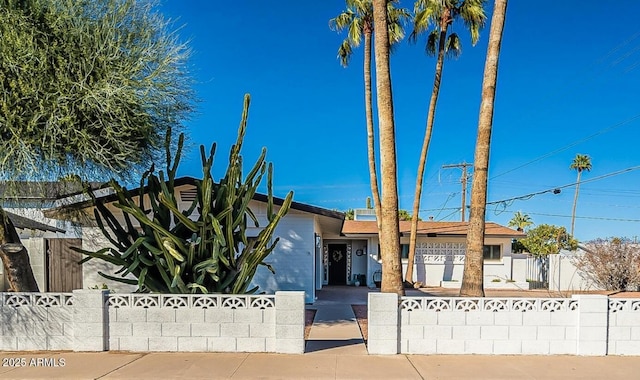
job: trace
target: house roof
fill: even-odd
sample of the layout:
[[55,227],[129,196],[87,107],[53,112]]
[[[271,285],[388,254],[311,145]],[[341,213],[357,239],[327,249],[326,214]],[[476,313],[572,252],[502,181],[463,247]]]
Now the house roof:
[[[305,212],[340,220],[344,220],[344,213],[293,201],[291,204],[291,209]],[[94,203],[89,199],[74,199],[68,203],[46,210],[45,215],[53,218],[61,211],[72,209],[81,209],[91,207]],[[181,177],[174,180],[174,187],[189,185],[196,187],[196,179],[191,177]],[[117,195],[112,193],[106,193],[96,197],[107,203],[113,202],[117,200]],[[256,193],[252,199],[262,202],[267,202],[268,196],[264,194]],[[274,204],[279,206],[284,203],[284,198],[273,197]],[[134,196],[136,189],[129,189]],[[145,191],[146,194],[146,186]]]
[[[82,193],[83,189],[82,184],[76,181],[60,181],[56,182],[50,181],[4,181],[0,183],[0,195],[4,199],[26,199],[49,200],[54,200]],[[101,184],[97,182],[92,182],[88,184],[93,188],[98,188]]]
[[18,215],[5,211],[4,211],[11,221],[16,228],[21,229],[42,230],[40,231],[58,232],[63,233],[66,231],[34,220],[29,218]]
[[[436,237],[441,236],[466,236],[468,227],[468,222],[444,222],[420,221],[418,224],[418,235],[424,235]],[[342,232],[343,235],[378,235],[378,229],[376,221],[364,221],[346,220],[343,225]],[[526,236],[523,232],[517,231],[493,222],[486,222],[485,227],[485,235],[490,236],[511,237],[516,238]],[[400,221],[400,234],[409,236],[411,223],[410,221]]]

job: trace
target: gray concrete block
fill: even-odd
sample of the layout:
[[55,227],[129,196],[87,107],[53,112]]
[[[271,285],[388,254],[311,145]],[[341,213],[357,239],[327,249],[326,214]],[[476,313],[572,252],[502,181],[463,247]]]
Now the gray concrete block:
[[93,352],[100,351],[104,351],[109,341],[103,337],[99,337],[89,336],[81,337],[75,336],[73,339],[73,350],[82,352],[83,351],[89,351]]
[[256,338],[260,338],[275,337],[276,335],[276,329],[274,324],[257,323],[257,324],[249,324],[250,332],[250,337]]
[[62,350],[73,350],[73,340],[71,337],[61,336],[46,336],[47,344],[47,350],[53,350],[57,351]]
[[205,309],[205,321],[203,322],[210,323],[233,323],[234,310],[230,309],[212,308],[210,309]]
[[297,310],[304,309],[305,299],[305,293],[301,291],[277,291],[275,295],[276,299],[275,303],[277,311],[284,310]]
[[129,351],[144,352],[149,350],[149,339],[145,337],[119,337],[120,350]]
[[410,325],[433,325],[437,324],[437,312],[428,311],[430,312],[424,311],[413,311],[408,313],[408,321]]
[[74,336],[79,337],[100,337],[104,335],[104,324],[96,322],[90,323],[77,323],[77,321],[74,325]]
[[399,321],[398,316],[398,310],[393,310],[391,311],[373,311],[369,313],[368,318],[369,316],[368,325],[376,325],[397,326]]
[[600,341],[606,343],[607,337],[607,329],[600,327],[582,326],[578,326],[578,339],[580,342],[587,341]]
[[539,339],[552,341],[559,340],[564,340],[566,337],[566,333],[565,335],[566,328],[562,326],[539,326],[538,329],[537,338]]
[[295,325],[300,324],[304,325],[305,310],[302,308],[297,310],[277,310],[276,315],[276,325]]
[[522,353],[530,355],[548,355],[550,352],[550,342],[542,340],[522,340]]
[[149,347],[149,351],[168,352],[175,352],[178,350],[178,346],[177,337],[168,337],[162,336],[164,337],[149,337],[148,341]]
[[455,311],[443,311],[437,313],[438,324],[444,326],[461,326],[465,325],[466,321],[466,316],[467,312]]
[[405,354],[435,354],[437,351],[436,339],[409,339],[406,346],[406,350],[403,348],[400,353]]
[[579,312],[582,313],[598,312],[602,312],[606,313],[608,310],[608,297],[605,295],[573,295],[571,299],[577,299],[579,304]]
[[214,352],[236,352],[236,338],[230,337],[207,337],[207,351]]
[[424,335],[425,339],[452,339],[453,333],[453,326],[424,326]]
[[103,322],[105,318],[104,312],[104,308],[74,308],[73,313],[73,320],[78,322],[85,323]]
[[304,354],[304,349],[305,343],[304,339],[275,339],[275,352],[285,354]]
[[179,323],[200,323],[205,322],[205,309],[189,308],[180,308],[175,310],[175,321]]
[[383,326],[369,325],[368,328],[369,339],[374,340],[393,340],[398,341],[399,334],[399,330],[398,326]]
[[509,326],[493,326],[489,325],[487,326],[481,326],[480,329],[481,329],[480,334],[481,339],[492,340],[508,340],[509,336]]
[[509,354],[516,355],[522,353],[521,340],[495,340],[493,343],[493,354]]
[[523,312],[515,312],[496,312],[494,316],[494,325],[518,326],[523,325]]
[[466,325],[473,326],[473,325],[488,326],[494,326],[494,318],[497,312],[487,312],[481,311],[479,312],[468,312],[466,315]]
[[268,309],[264,309],[263,312],[263,323],[268,324],[275,324],[276,318],[276,309],[274,308],[270,308]]
[[304,325],[275,325],[275,337],[278,339],[304,339]]
[[549,353],[552,355],[575,355],[577,351],[577,344],[575,340],[551,340],[549,343]]
[[32,335],[30,336],[21,336],[17,337],[17,349],[20,351],[47,350],[47,340],[45,336],[40,336]]
[[121,350],[118,337],[110,337],[108,341],[109,347],[108,345],[108,350],[113,351],[117,351]]
[[637,326],[635,326],[631,327],[631,340],[635,340],[640,341],[640,324]]
[[515,341],[533,340],[537,339],[537,326],[509,326],[509,339]]
[[369,312],[373,312],[396,311],[398,308],[398,295],[394,293],[368,293],[368,308]]
[[252,337],[248,338],[237,338],[236,343],[236,348],[237,352],[265,352],[266,346],[265,338]]
[[233,322],[238,323],[263,323],[263,310],[259,309],[237,309],[233,311]]
[[115,337],[124,336],[132,336],[133,332],[132,323],[126,322],[111,322],[113,323],[109,323],[109,336],[117,336]]
[[163,337],[175,337],[180,336],[187,337],[191,336],[191,325],[188,323],[161,323],[161,333]]
[[57,307],[55,308],[50,308],[47,312],[47,321],[54,322],[72,322],[72,309],[69,307]]
[[207,352],[207,337],[177,337],[178,345],[178,352]]
[[114,321],[121,322],[147,322],[147,309],[141,308],[118,308],[116,312],[116,320]]
[[424,339],[425,335],[424,334],[424,326],[420,325],[409,325],[405,326],[402,326],[400,332],[400,339],[419,340]]
[[558,311],[550,314],[550,326],[575,326],[578,321],[578,312],[574,311],[566,312]]
[[[596,341],[577,341],[577,355],[588,356],[605,356],[607,353],[606,342]],[[621,342],[618,342],[617,348],[619,349]]]
[[276,338],[268,337],[269,338],[265,338],[265,352],[276,352]]
[[220,323],[193,323],[189,326],[191,326],[191,330],[190,337],[220,337]]
[[464,350],[465,348],[465,354],[475,354],[488,355],[493,353],[494,342],[491,340],[486,340],[469,340],[465,341]]
[[165,308],[152,308],[148,309],[147,308],[146,319],[147,322],[158,322],[163,323],[176,322],[176,314],[175,309]]
[[451,339],[453,340],[438,340],[436,344],[437,354],[463,354],[464,352],[465,343],[464,340],[457,340]]
[[249,337],[249,324],[243,324],[236,323],[232,324],[220,324],[220,337],[232,337],[236,338],[243,337]]
[[37,321],[33,323],[32,328],[31,334],[45,336],[50,335],[54,336],[56,335],[60,336],[63,335],[63,322],[41,321],[43,322]]
[[480,326],[466,326],[453,326],[453,330],[452,332],[454,340],[476,340],[481,338],[481,330]]
[[133,337],[161,337],[161,323],[153,322],[133,322],[132,325],[132,333]]
[[30,334],[33,330],[33,321],[26,320],[19,322],[14,320],[7,323],[3,323],[0,327],[2,330],[2,336],[25,336]]
[[640,355],[640,341],[635,340],[633,341],[620,341],[616,342],[615,351],[615,355],[623,355],[636,356]]
[[640,311],[636,311],[632,312],[623,312],[613,313],[616,317],[615,324],[613,321],[609,323],[612,326],[640,326]]
[[17,337],[11,336],[0,336],[0,350],[5,351],[16,351],[18,350],[17,341]]
[[547,326],[551,324],[551,312],[544,311],[540,312],[531,311],[523,312],[523,326]]
[[[582,312],[579,314],[578,325],[586,327],[601,327],[606,328],[608,325],[608,317],[607,313],[596,313]],[[620,316],[618,316],[618,323],[620,326]]]

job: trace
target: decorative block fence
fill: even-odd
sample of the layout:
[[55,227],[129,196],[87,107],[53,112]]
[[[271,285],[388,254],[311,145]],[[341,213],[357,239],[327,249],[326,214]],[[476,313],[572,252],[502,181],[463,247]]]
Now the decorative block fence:
[[385,293],[369,293],[368,324],[368,349],[370,354],[510,354],[547,355],[562,354],[596,356],[609,355],[640,355],[640,299],[611,298],[601,295],[575,295],[571,298],[539,299],[517,298],[461,298],[403,297],[399,300],[397,294]]
[[304,353],[304,292],[278,292],[274,295],[171,295],[149,294],[109,294],[108,290],[77,290],[72,293],[0,293],[0,351],[41,350],[103,351],[110,350],[143,351],[187,351]]

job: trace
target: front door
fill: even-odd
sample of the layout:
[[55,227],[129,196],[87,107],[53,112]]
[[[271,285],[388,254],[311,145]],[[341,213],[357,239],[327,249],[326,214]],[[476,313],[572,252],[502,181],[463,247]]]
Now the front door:
[[329,285],[346,285],[347,281],[346,276],[347,269],[346,266],[347,262],[346,253],[347,249],[346,244],[328,244],[328,251],[329,255],[328,259],[329,263]]

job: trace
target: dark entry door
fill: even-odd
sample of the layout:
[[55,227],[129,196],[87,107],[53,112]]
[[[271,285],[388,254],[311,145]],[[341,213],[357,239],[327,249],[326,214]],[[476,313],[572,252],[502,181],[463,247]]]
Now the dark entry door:
[[346,266],[347,262],[346,255],[346,244],[328,244],[329,258],[329,285],[346,285],[346,274],[347,270]]
[[84,258],[82,254],[74,251],[69,247],[82,247],[82,239],[46,239],[46,249],[48,265],[48,292],[70,292],[75,289],[82,289],[83,285],[82,280],[82,267],[78,262]]

